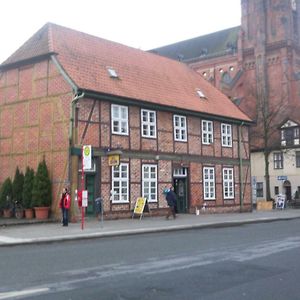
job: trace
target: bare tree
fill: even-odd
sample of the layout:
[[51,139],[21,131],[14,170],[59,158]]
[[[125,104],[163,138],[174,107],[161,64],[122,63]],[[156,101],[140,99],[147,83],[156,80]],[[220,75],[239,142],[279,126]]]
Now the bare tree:
[[264,159],[264,174],[266,186],[266,201],[271,199],[270,185],[269,158],[272,151],[280,147],[280,132],[278,129],[279,124],[286,118],[288,110],[287,102],[282,99],[276,104],[271,106],[267,95],[268,93],[263,92],[256,94],[256,125],[252,129],[252,137],[251,150],[258,149],[263,151]]

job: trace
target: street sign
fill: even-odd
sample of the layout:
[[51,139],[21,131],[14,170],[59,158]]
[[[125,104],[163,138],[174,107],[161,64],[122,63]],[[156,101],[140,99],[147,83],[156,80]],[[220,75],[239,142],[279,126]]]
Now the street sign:
[[84,145],[82,150],[83,160],[82,158],[83,168],[85,170],[90,170],[92,167],[92,146],[90,145]]
[[87,190],[83,190],[82,193],[82,207],[87,207],[88,205],[88,192]]
[[277,180],[282,180],[283,181],[288,179],[288,177],[286,176],[277,176]]

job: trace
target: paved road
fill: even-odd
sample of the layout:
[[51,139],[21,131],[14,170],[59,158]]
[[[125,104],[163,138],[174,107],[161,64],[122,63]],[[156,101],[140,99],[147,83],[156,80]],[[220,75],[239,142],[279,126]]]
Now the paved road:
[[298,282],[300,275],[300,262],[299,258],[300,242],[300,219],[284,221],[231,227],[168,232],[90,240],[83,240],[60,243],[5,247],[0,250],[0,299],[12,299],[17,295],[23,299],[151,299],[193,299],[214,300],[218,299],[231,300],[237,299],[256,300],[294,300],[299,299],[300,289]]
[[[46,223],[38,224],[34,223],[29,225],[22,224],[27,220],[18,220],[14,219],[8,220],[0,218],[0,246],[7,246],[23,244],[54,242],[79,239],[87,239],[135,234],[182,230],[199,228],[237,226],[242,224],[246,224],[262,222],[271,222],[275,220],[288,220],[296,218],[300,218],[300,209],[289,209],[285,210],[257,211],[250,213],[205,214],[198,216],[191,214],[181,214],[174,220],[166,221],[164,217],[146,217],[141,220],[137,219],[126,219],[105,221],[102,225],[94,218],[87,219],[82,231],[80,223],[69,224],[69,227],[63,227],[58,223]],[[37,220],[32,220],[31,223]]]

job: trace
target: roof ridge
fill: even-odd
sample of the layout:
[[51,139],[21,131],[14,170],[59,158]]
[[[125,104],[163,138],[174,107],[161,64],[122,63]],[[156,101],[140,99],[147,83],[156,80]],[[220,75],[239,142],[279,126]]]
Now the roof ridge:
[[50,23],[45,24],[48,26],[48,46],[49,52],[54,52],[54,44],[53,35],[53,31],[52,27],[53,25],[54,24]]

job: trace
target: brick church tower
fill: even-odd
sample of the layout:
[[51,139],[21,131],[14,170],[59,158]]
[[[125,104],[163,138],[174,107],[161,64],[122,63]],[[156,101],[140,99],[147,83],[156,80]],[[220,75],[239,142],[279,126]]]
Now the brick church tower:
[[[232,99],[236,104],[256,122],[257,126],[253,127],[252,143],[253,148],[263,147],[262,128],[262,122],[269,118],[275,124],[280,124],[288,116],[300,122],[300,115],[295,108],[300,105],[300,56],[299,19],[300,1],[292,0],[241,0],[242,15],[241,20],[241,26],[227,29],[210,34],[152,50],[152,52],[185,62]],[[280,145],[280,138],[270,146]],[[277,129],[277,134],[281,133]]]

